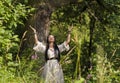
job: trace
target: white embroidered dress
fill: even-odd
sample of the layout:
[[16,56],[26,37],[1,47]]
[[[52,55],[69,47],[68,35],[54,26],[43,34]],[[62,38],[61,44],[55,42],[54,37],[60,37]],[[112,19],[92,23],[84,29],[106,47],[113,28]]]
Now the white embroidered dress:
[[[45,83],[64,83],[64,81],[63,72],[61,67],[58,61],[56,60],[58,59],[50,59],[52,60],[47,60],[47,62],[45,64],[43,74],[43,78]],[[44,45],[42,44],[44,43],[38,42],[38,44],[33,47],[35,48],[33,48],[36,52],[40,52],[44,54],[46,49],[46,46]],[[69,45],[66,45],[66,42],[63,43],[59,45],[58,46],[58,47],[61,53],[62,52],[64,51],[67,50],[65,51],[69,50]],[[52,58],[55,57],[54,49],[49,48],[48,51],[48,58]]]

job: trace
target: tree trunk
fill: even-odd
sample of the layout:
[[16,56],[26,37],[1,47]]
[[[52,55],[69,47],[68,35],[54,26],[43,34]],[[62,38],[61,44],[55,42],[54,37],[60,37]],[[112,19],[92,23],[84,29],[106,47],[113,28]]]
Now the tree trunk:
[[38,39],[41,41],[46,41],[46,38],[49,32],[50,21],[51,11],[50,7],[46,5],[43,5],[39,7],[34,16],[32,20],[33,24],[33,26],[37,31]]
[[37,34],[39,41],[44,42],[46,41],[46,38],[49,33],[50,19],[51,14],[51,10],[49,6],[47,5],[40,5],[38,9],[36,11],[32,18],[29,19],[27,25],[26,23],[27,33],[24,39],[25,41],[22,42],[22,44],[20,54],[20,56],[22,52],[23,54],[23,51],[29,48],[33,48],[34,42],[34,35],[32,31],[29,26],[30,25],[36,29],[37,33]]
[[89,48],[89,52],[88,63],[87,67],[90,68],[91,68],[92,65],[91,60],[91,56],[93,49],[93,45],[92,47],[93,41],[93,36],[95,25],[95,18],[93,17],[91,17],[90,26],[90,37]]

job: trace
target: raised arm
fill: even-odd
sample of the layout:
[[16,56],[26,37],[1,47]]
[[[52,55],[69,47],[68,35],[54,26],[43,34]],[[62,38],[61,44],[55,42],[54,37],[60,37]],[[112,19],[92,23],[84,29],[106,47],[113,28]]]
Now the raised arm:
[[66,44],[67,46],[70,42],[71,35],[70,35],[73,28],[73,25],[69,27],[68,30],[68,35],[66,40]]
[[66,40],[66,44],[67,46],[70,42],[70,38],[71,36],[69,32]]
[[31,25],[30,27],[32,30],[34,34],[34,38],[35,44],[38,44],[39,40],[38,39],[36,31]]
[[73,27],[73,26],[68,29],[68,34],[67,38],[65,42],[59,45],[58,46],[58,47],[61,53],[62,52],[66,50],[67,52],[69,49],[70,37],[72,36],[70,34]]
[[67,40],[62,43],[63,44],[58,45],[58,47],[61,53],[62,52],[66,50],[67,52],[69,49],[70,36],[70,34],[68,34]]
[[37,34],[35,29],[31,26],[30,27],[33,31],[34,32],[34,36],[35,46],[32,48],[37,52],[39,52],[44,53],[46,48],[45,44],[44,46],[43,43],[38,40]]

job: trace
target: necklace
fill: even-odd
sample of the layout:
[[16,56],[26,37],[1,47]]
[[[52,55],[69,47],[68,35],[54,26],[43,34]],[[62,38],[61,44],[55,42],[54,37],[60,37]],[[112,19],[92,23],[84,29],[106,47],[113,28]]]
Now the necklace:
[[53,52],[54,52],[54,49],[52,48],[48,48]]

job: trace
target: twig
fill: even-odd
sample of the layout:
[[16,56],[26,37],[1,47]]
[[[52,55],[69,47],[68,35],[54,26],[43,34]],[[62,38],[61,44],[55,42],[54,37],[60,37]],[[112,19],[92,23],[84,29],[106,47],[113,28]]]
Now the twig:
[[20,49],[22,45],[23,40],[27,32],[26,30],[23,34],[23,35],[20,42],[20,46],[19,46],[16,58],[17,61],[17,58],[20,64],[20,60],[19,55]]
[[113,56],[114,56],[117,49],[115,49],[112,54],[111,58],[109,59],[111,60]]
[[96,20],[98,21],[98,19],[95,15],[94,13],[89,10],[88,11],[90,15],[91,13],[91,17],[92,15],[95,19]]
[[38,73],[43,70],[44,66],[40,68],[37,73]]
[[62,65],[63,63],[63,61],[65,61],[69,54],[74,50],[76,46],[74,46],[66,55],[60,62]]

